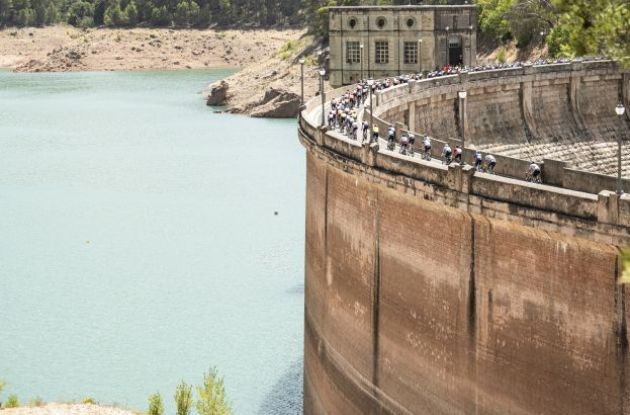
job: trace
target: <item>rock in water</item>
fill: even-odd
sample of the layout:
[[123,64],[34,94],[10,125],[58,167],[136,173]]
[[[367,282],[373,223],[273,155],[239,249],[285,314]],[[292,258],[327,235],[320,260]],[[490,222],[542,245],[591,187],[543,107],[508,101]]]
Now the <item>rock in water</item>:
[[301,104],[299,95],[285,90],[271,89],[266,91],[264,96],[260,103],[252,110],[251,115],[253,117],[276,118],[291,118],[297,116]]
[[224,105],[227,97],[227,92],[229,88],[229,84],[223,80],[218,83],[214,83],[211,87],[210,92],[207,99],[207,105],[209,106]]

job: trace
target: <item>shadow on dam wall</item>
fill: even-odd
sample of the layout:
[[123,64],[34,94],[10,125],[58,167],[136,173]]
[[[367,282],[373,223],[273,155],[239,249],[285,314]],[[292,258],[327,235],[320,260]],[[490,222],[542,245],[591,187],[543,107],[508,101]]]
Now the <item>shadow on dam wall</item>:
[[265,398],[257,412],[257,415],[301,415],[303,412],[303,359],[293,363],[282,375]]

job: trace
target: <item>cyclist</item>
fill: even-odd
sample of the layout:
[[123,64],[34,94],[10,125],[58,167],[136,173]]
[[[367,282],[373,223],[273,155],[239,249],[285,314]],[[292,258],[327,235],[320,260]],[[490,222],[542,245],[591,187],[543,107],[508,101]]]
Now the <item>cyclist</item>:
[[401,135],[400,144],[400,153],[404,155],[406,155],[408,151],[409,143],[409,137],[407,134],[403,134]]
[[364,143],[367,140],[368,136],[369,128],[369,124],[367,121],[363,121],[362,127],[363,139]]
[[395,128],[391,125],[390,124],[388,131],[388,142],[387,146],[388,150],[393,150],[395,147]]
[[454,160],[458,161],[461,165],[463,163],[462,160],[463,151],[461,147],[458,145],[457,145],[454,151]]
[[485,170],[487,173],[494,174],[494,169],[496,165],[496,161],[495,157],[489,154],[487,155],[486,155],[484,160],[485,162]]
[[415,136],[412,134],[410,132],[408,136],[409,140],[409,144],[408,151],[411,157],[412,156],[413,158],[415,141]]
[[477,150],[476,152],[475,150],[475,164],[474,166],[476,171],[481,171],[483,157],[481,152]]
[[431,159],[431,141],[429,136],[425,134],[423,141],[424,151],[423,158],[428,161],[432,160]]
[[443,160],[443,164],[450,165],[450,164],[452,160],[452,150],[449,144],[445,142],[442,153]]
[[370,142],[374,143],[378,143],[379,135],[379,127],[375,125],[373,128],[372,141]]
[[526,180],[530,182],[541,183],[541,170],[539,165],[532,161],[527,172],[526,176]]

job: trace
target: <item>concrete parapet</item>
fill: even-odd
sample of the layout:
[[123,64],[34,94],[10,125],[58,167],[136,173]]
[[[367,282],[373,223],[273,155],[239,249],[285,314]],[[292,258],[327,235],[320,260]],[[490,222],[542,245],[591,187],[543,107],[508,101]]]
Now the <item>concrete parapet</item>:
[[475,172],[473,167],[469,165],[461,165],[457,163],[451,163],[448,167],[447,182],[450,189],[467,194],[471,193],[472,187],[472,177]]
[[613,191],[604,190],[598,193],[597,217],[598,221],[603,223],[612,224],[617,224],[619,220],[619,196]]
[[550,185],[562,187],[564,182],[564,171],[568,163],[561,161],[549,159],[543,159],[543,179],[545,183]]

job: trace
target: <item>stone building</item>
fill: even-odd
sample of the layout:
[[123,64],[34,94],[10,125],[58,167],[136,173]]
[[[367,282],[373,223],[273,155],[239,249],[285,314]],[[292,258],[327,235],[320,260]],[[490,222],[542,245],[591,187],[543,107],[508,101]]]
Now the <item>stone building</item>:
[[476,53],[476,32],[477,24],[476,7],[472,5],[453,5],[377,6],[345,7],[331,7],[329,13],[329,29],[330,51],[329,74],[331,85],[335,87],[369,77],[377,78],[415,72],[429,71],[446,64],[457,65],[474,65]]

